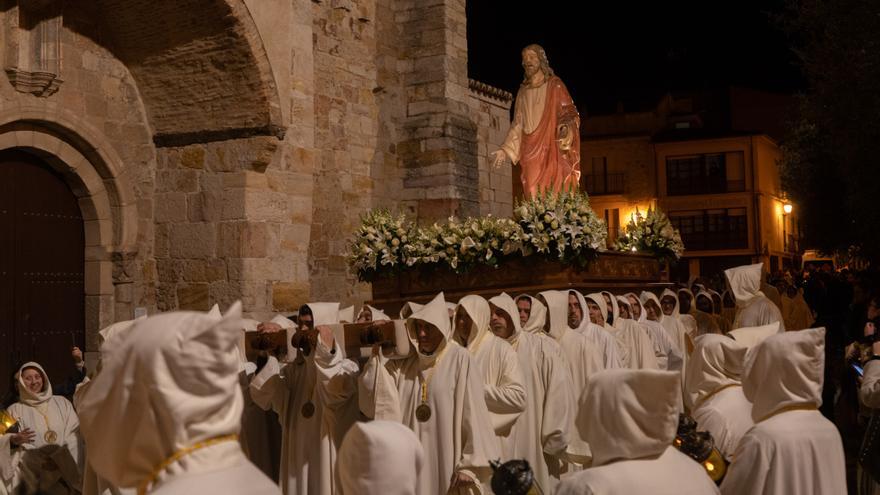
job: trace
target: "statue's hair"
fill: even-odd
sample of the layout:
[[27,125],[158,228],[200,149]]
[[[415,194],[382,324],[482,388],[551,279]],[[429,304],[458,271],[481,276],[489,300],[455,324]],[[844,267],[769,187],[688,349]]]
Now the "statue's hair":
[[[523,48],[522,52],[529,51],[535,52],[538,57],[540,68],[547,78],[548,77],[554,76],[554,72],[550,66],[548,58],[545,51],[542,46],[535,44],[530,44]],[[524,79],[524,84],[528,82],[527,78]]]

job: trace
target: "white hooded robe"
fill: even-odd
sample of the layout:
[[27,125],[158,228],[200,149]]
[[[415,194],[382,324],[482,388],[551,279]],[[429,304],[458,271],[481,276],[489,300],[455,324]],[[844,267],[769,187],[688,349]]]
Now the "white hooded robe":
[[678,401],[680,386],[678,373],[653,370],[606,370],[591,377],[587,393],[583,397],[577,424],[593,448],[593,465],[561,482],[557,495],[627,495],[640,494],[663,495],[718,495],[718,489],[706,474],[702,466],[680,452],[672,445],[678,426]]
[[708,334],[696,338],[694,351],[688,363],[685,380],[685,404],[689,408],[691,417],[697,422],[699,431],[708,431],[712,436],[716,447],[727,460],[732,458],[741,438],[754,424],[751,418],[752,404],[746,399],[742,389],[741,381],[748,349],[729,337],[713,334]]
[[[476,484],[457,491],[467,493],[478,493],[490,478],[489,461],[499,458],[500,451],[498,439],[494,433],[486,406],[482,372],[472,359],[469,352],[450,338],[451,328],[447,306],[442,293],[406,320],[415,349],[408,358],[388,360],[380,354],[370,358],[359,380],[359,399],[361,411],[369,418],[400,422],[414,431],[420,440],[426,456],[426,461],[419,479],[419,494],[447,494],[454,473],[462,473],[474,480]],[[418,351],[414,329],[416,319],[429,323],[441,331],[445,339],[430,357]],[[422,379],[427,383],[427,403],[432,413],[426,422],[418,421],[415,410],[422,404],[421,390]]]
[[[545,291],[540,293],[548,305],[548,316],[550,324],[550,334],[559,344],[569,369],[572,387],[572,403],[577,404],[585,390],[589,377],[602,369],[602,356],[596,346],[585,336],[571,329],[568,324],[568,291]],[[588,464],[591,456],[589,447],[585,440],[573,429],[567,452],[570,460],[578,464]],[[613,354],[616,360],[616,346],[612,337],[611,346],[615,350]]]
[[[526,408],[514,425],[510,434],[502,442],[502,460],[526,459],[532,468],[536,481],[545,493],[552,493],[558,483],[561,476],[569,470],[566,455],[575,414],[570,373],[558,344],[541,330],[531,333],[521,329],[516,304],[506,293],[489,299],[491,303],[507,313],[514,325],[514,333],[508,340],[516,352],[526,389]],[[531,318],[544,314],[534,310],[545,306],[533,298]]]
[[744,395],[753,403],[751,415],[756,425],[742,437],[721,488],[724,495],[745,494],[759,495],[794,494],[802,495],[843,494],[847,491],[842,441],[835,425],[823,417],[817,409],[821,402],[824,368],[824,328],[819,328],[773,335],[758,345],[750,356],[743,382]]
[[[334,470],[338,448],[346,432],[356,419],[356,401],[352,400],[357,389],[356,381],[359,370],[357,364],[346,358],[338,343],[334,342],[333,348],[328,348],[319,338],[315,348],[308,356],[296,349],[296,358],[283,366],[273,357],[269,357],[268,362],[253,378],[250,385],[250,393],[255,403],[264,409],[276,412],[282,424],[282,447],[280,477],[282,492],[287,495],[306,493],[317,495],[330,495],[337,492],[338,479]],[[338,324],[338,303],[309,303],[315,326]],[[309,401],[314,407],[314,414],[307,418],[301,410]]]
[[[603,321],[610,319],[612,323],[603,325],[603,329],[609,332],[617,341],[620,359],[622,367],[632,369],[657,369],[658,367],[652,341],[645,330],[634,321],[624,319],[619,317],[618,301],[614,295],[609,292],[605,291],[601,293],[591,294],[587,296],[598,305],[603,314]],[[605,299],[605,295],[611,299],[611,308],[608,308]]]
[[522,375],[515,351],[509,343],[493,334],[489,329],[490,315],[489,303],[479,295],[467,295],[459,301],[456,311],[466,311],[473,323],[469,334],[466,348],[470,352],[472,359],[482,372],[486,403],[493,428],[499,437],[506,437],[514,423],[526,407],[525,389]]
[[[53,395],[51,383],[45,371],[38,363],[28,362],[21,366],[16,374],[20,399],[8,408],[7,412],[18,420],[20,431],[28,428],[34,431],[35,435],[33,441],[13,448],[9,434],[3,435],[0,441],[0,477],[5,489],[12,494],[23,481],[22,473],[25,464],[36,463],[41,453],[57,445],[64,448],[58,452],[48,455],[58,469],[34,473],[40,477],[40,483],[46,483],[47,491],[63,489],[61,483],[62,479],[71,489],[81,490],[84,464],[84,451],[80,437],[78,417],[71,403],[63,397]],[[25,385],[21,375],[25,368],[34,368],[42,375],[43,387],[39,393],[32,393]],[[56,440],[50,444],[46,438],[46,434],[50,429],[55,432]]]
[[89,460],[98,475],[119,487],[142,487],[149,493],[159,495],[190,495],[196,493],[222,493],[232,495],[276,495],[281,492],[275,484],[247,460],[237,440],[243,403],[241,390],[238,386],[239,358],[237,346],[241,330],[241,305],[237,302],[221,320],[200,312],[175,312],[161,314],[137,321],[126,339],[109,349],[102,349],[103,368],[80,401],[79,413],[83,435],[90,449]]
[[779,308],[761,292],[762,263],[742,266],[725,270],[725,275],[732,294],[736,302],[736,315],[731,327],[733,329],[745,327],[756,327],[776,322],[780,322],[780,332],[785,332],[784,320]]
[[[570,290],[565,293],[567,298],[570,293],[575,295],[581,308],[582,319],[578,325],[574,330],[578,333],[589,339],[593,345],[599,352],[602,358],[601,365],[602,369],[607,369],[620,368],[622,365],[617,342],[614,336],[603,327],[597,326],[590,321],[587,304],[583,294],[578,291]],[[604,301],[600,307],[604,306]]]
[[377,420],[376,421],[355,423],[345,436],[339,452],[337,469],[340,474],[341,486],[343,495],[379,494],[384,495],[418,495],[418,480],[425,461],[425,455],[418,438],[412,431],[398,422]]

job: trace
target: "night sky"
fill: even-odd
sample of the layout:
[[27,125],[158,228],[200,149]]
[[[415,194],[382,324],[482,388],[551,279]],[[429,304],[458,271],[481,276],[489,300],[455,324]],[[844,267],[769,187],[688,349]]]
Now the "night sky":
[[787,40],[777,27],[772,16],[780,11],[783,0],[656,1],[647,3],[619,1],[526,2],[487,0],[467,0],[469,60],[469,76],[514,93],[522,79],[520,49],[531,42],[541,44],[547,51],[551,66],[567,85],[581,114],[611,113],[619,100],[629,109],[650,108],[665,90],[712,89],[735,85],[786,93],[798,92],[804,84]]

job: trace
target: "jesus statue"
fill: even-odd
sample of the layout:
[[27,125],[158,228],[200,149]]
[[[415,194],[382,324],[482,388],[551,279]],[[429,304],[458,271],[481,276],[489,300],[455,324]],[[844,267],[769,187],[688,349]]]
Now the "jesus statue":
[[514,117],[504,143],[491,156],[493,167],[499,167],[507,160],[514,164],[521,163],[521,178],[524,195],[528,199],[547,191],[559,191],[578,188],[580,168],[579,114],[564,84],[551,70],[545,50],[539,45],[531,44],[522,49],[522,63],[525,73],[525,78],[518,91],[515,102]]

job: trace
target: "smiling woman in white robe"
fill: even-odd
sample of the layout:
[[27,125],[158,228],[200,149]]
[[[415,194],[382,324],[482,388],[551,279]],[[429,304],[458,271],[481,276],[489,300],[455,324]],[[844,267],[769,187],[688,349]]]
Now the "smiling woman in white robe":
[[761,292],[762,263],[728,269],[724,272],[732,295],[736,303],[736,311],[735,318],[731,326],[732,329],[763,326],[775,322],[780,322],[780,332],[785,332],[784,320],[779,308]]
[[712,495],[718,493],[718,489],[706,474],[702,466],[677,450],[672,444],[678,427],[678,401],[680,386],[678,373],[653,370],[606,370],[591,377],[587,392],[583,397],[577,425],[593,448],[593,466],[566,479],[560,485],[556,495],[624,495],[641,494],[664,495]]
[[[320,339],[309,354],[296,349],[293,361],[281,366],[275,357],[270,356],[265,366],[255,375],[250,384],[250,393],[255,403],[264,409],[276,411],[282,427],[282,448],[280,472],[280,481],[283,493],[290,495],[305,493],[317,495],[331,495],[337,492],[338,479],[334,470],[338,448],[347,430],[357,420],[356,402],[353,398],[357,388],[356,380],[359,372],[357,364],[345,357],[336,342],[329,346]],[[313,327],[338,323],[338,303],[309,303],[313,318]]]
[[[537,333],[530,333],[521,328],[516,304],[507,294],[503,293],[490,299],[490,303],[506,315],[506,324],[512,326],[512,334],[507,340],[515,350],[523,374],[526,391],[526,408],[514,425],[510,434],[502,442],[502,460],[526,459],[532,468],[536,481],[545,493],[552,493],[558,483],[561,476],[569,470],[566,453],[574,420],[573,392],[568,368],[558,344],[541,330]],[[541,303],[535,299],[532,308],[536,308]]]
[[[500,450],[498,440],[491,425],[484,395],[481,370],[471,358],[470,353],[452,339],[448,310],[442,293],[406,320],[415,350],[408,358],[388,360],[379,352],[369,359],[359,380],[359,400],[361,411],[369,418],[400,422],[416,433],[426,454],[426,461],[419,480],[419,494],[478,493],[482,484],[488,484],[491,474],[488,462],[499,458]],[[442,334],[440,344],[429,354],[421,350],[421,345],[416,340],[416,326],[429,327],[428,332],[438,331]],[[473,484],[459,484],[450,491],[453,480],[469,479]]]
[[[13,440],[16,436],[7,433],[0,438],[0,473],[3,485],[11,494],[18,490],[33,489],[38,484],[51,493],[73,493],[81,491],[81,480],[84,463],[84,456],[79,433],[79,421],[71,403],[63,397],[54,396],[48,376],[38,363],[28,362],[19,368],[15,376],[20,399],[9,407],[8,413],[18,420],[20,432],[33,431],[33,439],[16,444]],[[31,376],[38,378],[39,389],[29,387]],[[51,470],[43,468],[44,462],[56,466]]]
[[823,417],[817,408],[821,405],[824,368],[824,327],[772,335],[757,346],[749,360],[743,382],[744,395],[753,403],[751,415],[756,425],[742,437],[721,488],[725,495],[744,494],[765,495],[780,494],[816,495],[825,494],[845,494],[847,490],[842,441],[835,425]]
[[754,424],[751,418],[752,404],[746,399],[741,386],[742,375],[748,349],[729,337],[715,334],[707,334],[696,338],[695,348],[688,363],[685,379],[685,404],[689,408],[691,417],[697,422],[699,431],[707,431],[712,435],[715,445],[723,456],[728,460],[732,458],[741,438]]
[[[468,295],[460,300],[455,311],[456,341],[470,352],[472,359],[482,372],[486,403],[494,430],[499,437],[506,437],[514,423],[526,407],[525,389],[522,375],[515,351],[509,343],[493,334],[489,329],[490,313],[489,303],[479,295]],[[460,319],[465,323],[470,323],[469,328],[460,330],[458,323]]]
[[201,312],[175,312],[156,315],[135,323],[127,337],[111,349],[102,349],[103,369],[80,400],[79,413],[83,435],[90,449],[89,461],[99,476],[120,487],[139,487],[139,492],[160,495],[189,495],[199,493],[222,493],[232,495],[276,495],[281,492],[275,484],[247,460],[237,439],[241,424],[243,401],[238,374],[240,366],[237,345],[242,327],[240,303],[236,303],[221,320]]

